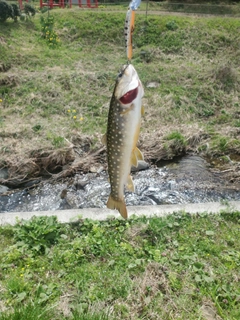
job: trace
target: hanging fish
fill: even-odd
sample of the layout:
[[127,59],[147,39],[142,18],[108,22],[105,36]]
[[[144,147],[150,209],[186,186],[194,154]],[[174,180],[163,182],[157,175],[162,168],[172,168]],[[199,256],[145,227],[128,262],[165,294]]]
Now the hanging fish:
[[141,0],[133,0],[129,5],[129,7],[126,15],[124,31],[125,40],[126,52],[128,61],[129,60],[131,60],[132,56],[132,37],[134,29],[135,13],[135,12],[140,4],[141,2]]
[[104,135],[103,140],[107,147],[108,168],[109,178],[111,186],[111,192],[106,206],[110,209],[117,209],[124,218],[128,217],[124,196],[124,185],[129,190],[134,192],[134,187],[130,173],[132,164],[136,168],[139,160],[143,160],[143,156],[141,152],[136,146],[139,136],[141,116],[144,113],[141,100],[144,94],[143,86],[133,65],[129,64],[123,66],[117,78],[113,94],[111,99],[108,117],[107,133]]

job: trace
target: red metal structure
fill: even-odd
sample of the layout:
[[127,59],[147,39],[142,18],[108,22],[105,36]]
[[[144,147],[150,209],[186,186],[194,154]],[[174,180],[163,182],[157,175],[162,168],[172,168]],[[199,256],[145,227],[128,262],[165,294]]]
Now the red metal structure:
[[98,0],[78,0],[79,7],[84,7],[93,8],[97,8],[98,6]]
[[[23,1],[22,0],[18,0],[19,4],[19,6],[20,10],[23,10]],[[24,0],[27,2],[28,2],[28,0]]]
[[43,0],[40,0],[40,8],[44,7],[45,6],[46,6],[52,9],[53,7],[57,7],[64,8],[65,4],[64,5],[64,0],[60,0],[56,3],[52,0],[48,0],[47,2],[43,2]]
[[[71,9],[72,5],[72,4],[77,5],[80,7],[95,8],[99,7],[98,6],[98,0],[58,0],[58,2],[53,0],[40,0],[40,8],[46,6],[52,9],[53,7],[57,7],[64,8],[67,4]],[[23,0],[18,0],[21,1]],[[47,2],[44,2],[45,1]]]
[[[52,9],[53,7],[57,7],[64,8],[67,4],[71,9],[72,5],[72,0],[58,0],[58,2],[56,2],[53,0],[40,0],[40,8],[42,8],[45,6],[46,6]],[[98,8],[98,0],[73,0],[73,3],[79,6],[80,7],[94,8]],[[23,10],[23,0],[18,0],[20,9]],[[28,2],[28,0],[24,0],[27,2]]]

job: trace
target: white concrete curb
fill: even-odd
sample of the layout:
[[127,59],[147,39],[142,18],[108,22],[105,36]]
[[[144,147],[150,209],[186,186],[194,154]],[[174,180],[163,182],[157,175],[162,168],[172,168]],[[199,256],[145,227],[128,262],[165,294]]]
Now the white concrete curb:
[[[46,211],[24,212],[14,212],[0,213],[0,225],[4,225],[8,224],[13,225],[16,223],[17,219],[22,220],[28,220],[34,216],[50,216],[54,215],[57,216],[59,221],[63,223],[74,221],[80,218],[84,219],[88,218],[94,220],[104,220],[112,216],[119,218],[122,216],[116,211],[110,210],[106,208],[86,208],[84,209],[58,210],[54,211]],[[236,211],[240,211],[240,201],[230,201],[225,204],[216,202],[202,203],[180,204],[169,205],[149,206],[129,206],[128,208],[129,218],[133,215],[140,216],[144,215],[148,217],[152,216],[156,216],[160,217],[165,216],[171,214],[175,212],[183,211],[191,214],[207,212],[205,213],[218,213],[222,210]]]

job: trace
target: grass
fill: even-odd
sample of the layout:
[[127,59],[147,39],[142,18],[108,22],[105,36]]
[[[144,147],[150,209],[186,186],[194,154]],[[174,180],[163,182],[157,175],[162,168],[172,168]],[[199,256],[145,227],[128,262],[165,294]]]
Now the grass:
[[143,217],[133,218],[127,221],[112,219],[101,222],[81,219],[69,224],[60,224],[55,217],[34,217],[29,221],[20,221],[14,226],[1,226],[0,231],[0,262],[1,266],[0,281],[1,296],[0,311],[0,319],[110,319],[209,319],[208,313],[214,315],[211,319],[239,320],[240,300],[239,280],[240,254],[239,230],[240,213],[234,211],[230,209],[217,215],[206,214],[190,215],[184,212],[177,212],[172,216],[161,218],[154,217],[150,218]]
[[[138,10],[139,11],[158,12],[164,13],[165,12],[169,13],[169,12],[173,13],[187,14],[191,13],[196,14],[203,14],[208,15],[206,14],[221,15],[239,15],[240,9],[238,4],[229,5],[227,1],[223,1],[219,4],[208,2],[207,3],[203,1],[198,1],[198,3],[194,3],[194,0],[187,3],[182,3],[176,0],[176,3],[167,1],[156,2],[152,1],[150,2],[142,1]],[[120,3],[107,3],[99,4],[97,10],[105,11],[106,10],[110,11],[123,10],[127,10],[128,6],[129,6],[129,2],[124,2]]]
[[[35,161],[31,156],[37,150],[51,150],[68,147],[84,134],[91,138],[93,149],[100,145],[100,136],[105,132],[109,103],[118,69],[126,61],[124,45],[123,30],[124,13],[89,11],[83,11],[77,8],[62,10],[52,10],[51,15],[54,19],[54,29],[61,42],[53,49],[42,36],[40,16],[47,17],[48,13],[40,14],[31,19],[14,23],[10,20],[1,25],[0,36],[1,41],[0,52],[0,97],[2,101],[0,111],[0,122],[2,142],[1,151],[1,163],[13,170],[16,160],[22,163],[27,159]],[[234,142],[238,139],[239,93],[240,78],[239,73],[239,19],[214,17],[204,18],[196,17],[148,15],[147,21],[145,15],[137,14],[133,39],[134,47],[132,63],[136,68],[145,88],[144,104],[146,112],[142,125],[141,136],[143,153],[148,142],[158,140],[161,147],[167,144],[166,137],[176,132],[176,126],[186,145],[186,149],[193,147],[187,143],[200,132],[205,138],[194,139],[198,142],[193,148],[204,151],[206,143],[208,153],[216,154],[240,153],[239,144]],[[152,88],[147,85],[155,81],[159,86]]]

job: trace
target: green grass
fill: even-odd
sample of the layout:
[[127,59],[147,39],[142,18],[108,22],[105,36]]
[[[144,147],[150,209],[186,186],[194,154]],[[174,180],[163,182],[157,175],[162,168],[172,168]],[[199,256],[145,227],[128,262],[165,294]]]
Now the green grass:
[[144,319],[205,319],[204,312],[209,308],[222,319],[231,320],[239,319],[240,295],[239,283],[240,251],[239,231],[240,225],[240,213],[234,211],[230,209],[217,215],[206,214],[192,215],[182,212],[164,218],[146,217],[133,218],[127,221],[112,219],[100,222],[88,220],[81,220],[68,224],[60,224],[55,217],[35,217],[28,221],[19,222],[14,226],[4,226],[0,228],[0,261],[1,267],[0,286],[1,290],[0,319]]

